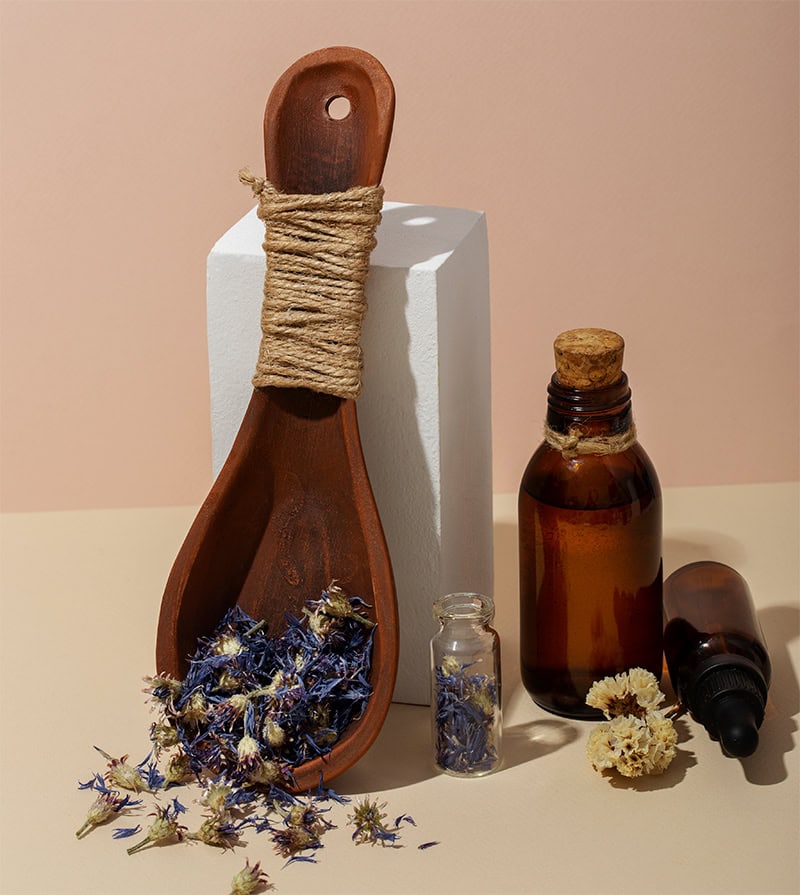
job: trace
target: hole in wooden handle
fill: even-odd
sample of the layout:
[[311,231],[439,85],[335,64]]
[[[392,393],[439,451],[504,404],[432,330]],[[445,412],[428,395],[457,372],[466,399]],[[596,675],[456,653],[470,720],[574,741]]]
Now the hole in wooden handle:
[[334,120],[343,120],[350,114],[351,108],[351,103],[345,96],[333,96],[326,104],[326,111],[329,117]]

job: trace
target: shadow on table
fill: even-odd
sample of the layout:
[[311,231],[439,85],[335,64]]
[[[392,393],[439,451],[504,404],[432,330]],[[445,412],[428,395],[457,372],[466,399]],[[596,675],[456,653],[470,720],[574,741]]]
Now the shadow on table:
[[343,796],[369,792],[382,792],[407,786],[437,776],[433,761],[430,726],[430,709],[426,706],[393,704],[385,722],[374,744],[358,763],[332,782],[333,788]]
[[758,748],[753,755],[740,760],[746,779],[755,785],[772,785],[780,783],[787,779],[788,773],[784,756],[795,748],[793,735],[798,729],[796,718],[800,710],[800,688],[795,670],[789,652],[789,644],[800,635],[800,609],[796,606],[772,606],[757,612],[769,653],[772,667],[772,678],[764,722],[761,727]]
[[553,752],[578,738],[580,732],[570,722],[554,718],[549,719],[537,719],[505,728],[503,736],[503,761],[501,771],[523,764]]

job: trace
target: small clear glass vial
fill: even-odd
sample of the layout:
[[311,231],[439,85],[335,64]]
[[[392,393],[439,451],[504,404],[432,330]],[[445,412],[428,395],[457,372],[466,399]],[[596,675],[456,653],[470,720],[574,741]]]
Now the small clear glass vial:
[[447,774],[464,777],[482,776],[499,768],[502,756],[501,669],[499,636],[491,626],[494,615],[494,604],[491,598],[477,593],[454,593],[443,597],[434,604],[434,616],[441,626],[431,641],[432,688],[432,724],[435,765]]

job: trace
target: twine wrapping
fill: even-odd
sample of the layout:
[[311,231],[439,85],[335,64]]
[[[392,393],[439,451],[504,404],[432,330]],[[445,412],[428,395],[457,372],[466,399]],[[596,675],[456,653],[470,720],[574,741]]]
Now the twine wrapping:
[[565,459],[572,459],[580,455],[606,455],[620,453],[626,450],[635,444],[637,440],[636,428],[633,423],[624,431],[614,435],[604,436],[583,436],[576,427],[571,427],[568,434],[557,432],[545,422],[544,431],[544,440],[552,447],[560,451]]
[[256,370],[252,380],[254,386],[304,387],[344,398],[357,398],[360,393],[363,361],[359,338],[366,305],[364,286],[369,269],[369,255],[376,244],[375,233],[381,218],[383,187],[355,187],[343,192],[320,194],[288,194],[279,192],[270,182],[242,169],[239,180],[250,185],[259,202],[257,215],[265,224],[264,249],[267,261],[261,320],[262,336]]

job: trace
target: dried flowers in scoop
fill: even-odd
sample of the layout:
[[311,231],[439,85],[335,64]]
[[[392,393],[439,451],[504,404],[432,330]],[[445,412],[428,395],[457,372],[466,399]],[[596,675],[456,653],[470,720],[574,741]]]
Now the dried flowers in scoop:
[[152,727],[156,746],[176,736],[187,768],[196,773],[208,769],[235,784],[288,785],[292,768],[329,751],[349,724],[363,712],[370,695],[369,675],[374,623],[362,613],[366,605],[358,597],[350,597],[333,584],[318,599],[307,603],[302,620],[287,615],[287,630],[274,638],[237,606],[227,612],[212,637],[201,639],[182,683],[162,675],[149,679],[149,690],[163,717]]

